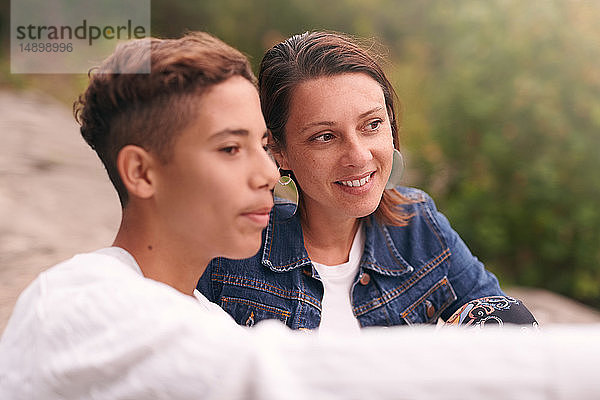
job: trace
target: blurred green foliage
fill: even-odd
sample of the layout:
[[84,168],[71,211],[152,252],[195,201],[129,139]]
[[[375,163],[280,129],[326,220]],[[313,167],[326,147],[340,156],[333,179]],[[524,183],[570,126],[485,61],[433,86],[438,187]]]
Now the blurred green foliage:
[[492,2],[461,1],[450,7],[446,4],[436,8],[437,28],[441,31],[434,45],[439,55],[439,64],[431,71],[435,91],[429,91],[427,118],[430,123],[430,136],[437,151],[428,154],[415,149],[424,172],[420,183],[436,192],[441,204],[467,243],[506,280],[520,284],[545,287],[600,306],[600,28],[600,2],[543,1],[523,2],[512,1]]
[[544,287],[600,307],[600,23],[600,1],[591,0],[333,0],[326,2],[314,0],[152,0],[152,32],[155,36],[176,37],[189,30],[209,31],[249,55],[256,69],[265,49],[290,35],[314,29],[337,30],[380,42],[385,68],[401,99],[403,116],[402,140],[409,163],[408,183],[428,191],[475,254],[505,283]]

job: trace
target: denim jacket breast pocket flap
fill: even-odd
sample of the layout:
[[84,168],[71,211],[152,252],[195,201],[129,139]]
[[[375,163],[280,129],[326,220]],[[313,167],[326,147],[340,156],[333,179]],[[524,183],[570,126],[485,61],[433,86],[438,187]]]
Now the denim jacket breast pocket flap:
[[446,276],[439,281],[421,297],[402,312],[401,316],[408,325],[423,323],[435,323],[444,310],[457,299],[454,289]]
[[220,304],[223,309],[232,316],[236,323],[250,327],[261,320],[270,319],[276,319],[280,321],[286,325],[291,314],[289,311],[279,308],[263,304],[250,300],[232,297],[223,296],[220,300]]

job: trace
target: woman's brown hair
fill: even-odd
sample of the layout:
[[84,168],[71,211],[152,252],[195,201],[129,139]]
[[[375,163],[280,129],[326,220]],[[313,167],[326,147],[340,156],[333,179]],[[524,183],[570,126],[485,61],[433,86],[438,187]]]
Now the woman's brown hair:
[[[396,93],[374,56],[359,45],[358,41],[344,34],[333,32],[308,32],[293,36],[268,50],[262,60],[259,73],[259,89],[262,111],[276,147],[286,147],[285,128],[289,115],[290,100],[294,89],[302,82],[320,77],[355,72],[366,74],[379,83],[383,92],[392,131],[394,147],[399,150],[398,120],[395,107]],[[376,217],[386,224],[400,226],[406,225],[411,216],[397,206],[413,202],[403,196],[395,189],[384,190],[382,199],[375,213]]]

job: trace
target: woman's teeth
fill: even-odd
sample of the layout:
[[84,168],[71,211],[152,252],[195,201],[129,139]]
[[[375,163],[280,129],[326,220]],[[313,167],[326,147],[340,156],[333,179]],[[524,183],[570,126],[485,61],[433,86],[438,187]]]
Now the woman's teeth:
[[369,183],[370,176],[370,175],[366,177],[359,180],[355,180],[341,181],[340,182],[342,185],[352,187],[359,187],[365,185],[368,181]]

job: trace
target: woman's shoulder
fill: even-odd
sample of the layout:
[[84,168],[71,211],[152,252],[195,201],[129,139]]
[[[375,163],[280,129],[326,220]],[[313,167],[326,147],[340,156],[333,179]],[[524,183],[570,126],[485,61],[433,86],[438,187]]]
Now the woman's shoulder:
[[402,207],[404,212],[417,212],[426,209],[430,211],[438,211],[433,200],[429,194],[422,190],[414,187],[397,186],[395,189],[400,195],[401,199],[397,206]]
[[447,220],[437,209],[430,195],[418,188],[400,186],[395,188],[402,198],[397,205],[399,212],[406,216],[403,224],[384,224],[380,229],[404,256],[411,258],[410,254],[418,257],[407,261],[417,264],[421,258],[431,260],[446,256],[446,252],[451,242],[450,237],[451,228]]
[[405,224],[395,225],[390,225],[386,224],[386,227],[390,233],[394,232],[406,234],[410,232],[419,232],[423,234],[426,232],[430,232],[438,237],[444,236],[451,228],[447,219],[437,208],[435,203],[430,195],[421,189],[410,187],[399,186],[395,188],[400,195],[400,201],[396,204],[400,212],[406,216],[405,220]]
[[398,192],[403,196],[415,201],[421,201],[427,198],[430,198],[428,194],[422,190],[414,187],[400,186],[396,186],[395,189]]
[[430,236],[440,242],[443,246],[454,241],[456,234],[452,228],[446,216],[440,212],[431,196],[423,190],[416,188],[399,186],[395,188],[404,200],[397,205],[403,213],[409,216],[406,220],[406,224],[397,226],[393,225],[386,225],[387,229],[394,238],[397,235],[403,236],[408,235],[412,236],[415,235],[424,240],[426,236]]

